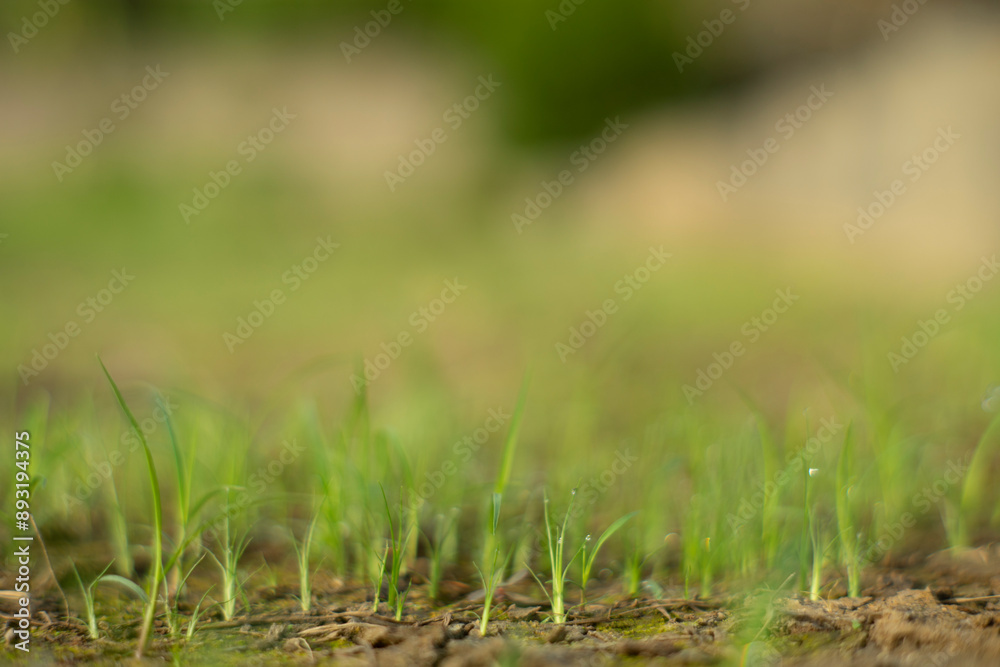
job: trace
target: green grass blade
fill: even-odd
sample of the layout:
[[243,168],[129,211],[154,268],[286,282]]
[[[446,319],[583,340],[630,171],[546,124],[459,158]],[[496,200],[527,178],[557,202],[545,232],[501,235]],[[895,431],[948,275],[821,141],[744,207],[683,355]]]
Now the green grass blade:
[[179,445],[169,410],[164,401],[162,396],[157,395],[156,402],[165,416],[165,424],[175,463],[178,493],[178,506],[181,512],[181,518],[182,525],[186,525],[187,514],[189,507],[189,489],[187,483],[186,471],[183,454]]
[[148,593],[148,601],[135,657],[141,657],[149,643],[155,614],[156,595],[163,576],[162,552],[162,510],[159,483],[152,454],[144,434],[132,412],[128,407],[120,391],[103,362],[98,355],[98,360],[118,402],[133,428],[143,447],[152,494],[154,522],[153,572]]
[[523,382],[511,420],[503,446],[500,469],[495,484],[494,493],[502,495],[510,478],[517,443],[519,430],[525,405],[529,378],[526,376]]
[[114,584],[123,588],[134,595],[145,603],[148,603],[149,599],[145,591],[131,580],[114,574],[104,575],[97,579],[95,583],[103,583]]
[[848,492],[851,482],[851,472],[853,468],[853,423],[849,422],[845,431],[844,441],[837,464],[836,481],[837,492],[836,497],[836,512],[839,532],[847,553],[851,553],[853,549],[855,528],[851,513]]
[[491,534],[495,536],[498,526],[502,499],[502,495],[499,493],[492,493],[492,519]]
[[590,571],[592,565],[596,558],[598,552],[604,543],[627,523],[631,519],[639,512],[634,511],[621,517],[611,524],[601,535],[595,543],[590,553],[586,559],[587,571]]
[[960,528],[957,546],[963,548],[969,546],[969,534],[970,520],[974,515],[976,509],[983,506],[984,496],[989,485],[994,481],[990,475],[990,458],[994,452],[995,447],[991,447],[987,444],[993,435],[1000,427],[1000,413],[990,422],[977,443],[970,461],[962,489],[960,504]]

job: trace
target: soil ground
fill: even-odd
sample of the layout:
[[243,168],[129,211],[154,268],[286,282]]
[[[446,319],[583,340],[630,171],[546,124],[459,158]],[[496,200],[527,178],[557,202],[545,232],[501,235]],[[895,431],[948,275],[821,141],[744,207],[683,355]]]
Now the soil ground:
[[[813,602],[792,595],[761,592],[708,599],[683,599],[680,589],[667,589],[662,599],[625,599],[612,588],[592,592],[593,604],[574,608],[566,625],[554,626],[547,618],[547,605],[529,577],[504,586],[496,601],[488,637],[479,636],[477,593],[457,582],[447,582],[443,589],[453,602],[435,607],[423,595],[423,586],[415,579],[402,622],[395,621],[384,604],[373,613],[369,588],[318,576],[311,613],[300,612],[295,587],[285,584],[247,591],[252,611],[228,621],[208,614],[191,641],[157,639],[150,656],[177,664],[392,665],[598,665],[622,662],[641,665],[866,665],[881,667],[912,665],[1000,665],[1000,547],[984,547],[959,556],[943,553],[916,557],[868,572],[862,598],[847,598],[836,581],[826,587],[829,598]],[[65,664],[117,664],[130,660],[139,620],[135,604],[124,599],[101,607],[103,639],[90,641],[80,621],[66,621],[60,597],[54,593],[42,600],[33,620],[32,659]],[[11,633],[7,630],[7,657],[19,653],[10,647]]]

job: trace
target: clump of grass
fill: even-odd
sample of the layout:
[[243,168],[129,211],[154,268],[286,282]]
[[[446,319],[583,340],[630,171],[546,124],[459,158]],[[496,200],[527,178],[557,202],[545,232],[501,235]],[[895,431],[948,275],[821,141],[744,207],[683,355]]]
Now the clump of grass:
[[376,550],[375,556],[379,564],[376,575],[374,578],[374,590],[372,612],[377,612],[380,602],[381,590],[383,585],[391,547],[388,540],[381,556]]
[[457,525],[458,509],[454,507],[450,512],[438,514],[435,519],[435,528],[433,538],[424,535],[427,543],[430,563],[428,577],[428,595],[431,600],[437,601],[440,593],[440,583],[443,572],[446,545],[454,532]]
[[819,599],[819,591],[822,572],[823,552],[821,545],[821,529],[814,505],[813,496],[814,484],[812,480],[820,471],[816,468],[811,468],[803,466],[803,528],[800,543],[800,580],[803,584],[809,581],[809,599],[814,601]]
[[[164,585],[164,597],[163,602],[165,610],[165,619],[169,631],[172,636],[179,636],[181,629],[181,618],[179,606],[181,591],[183,590],[187,580],[204,558],[204,553],[198,560],[191,564],[187,571],[183,573],[180,579],[177,583],[172,602],[168,595],[168,587]],[[195,623],[199,612],[201,602],[199,602],[194,613]],[[189,623],[189,633],[191,632]]]
[[961,485],[961,492],[957,516],[953,522],[954,528],[948,531],[952,546],[960,551],[971,547],[970,528],[978,509],[986,505],[985,495],[993,480],[991,473],[991,465],[994,452],[989,445],[991,438],[1000,427],[1000,415],[996,415],[990,422],[977,443],[973,451],[965,477]]
[[645,565],[646,559],[641,552],[637,538],[627,555],[624,565],[625,582],[627,595],[633,598],[638,595],[641,587],[643,566]]
[[89,584],[85,585],[75,565],[72,565],[73,571],[78,583],[84,602],[88,635],[90,639],[97,640],[100,636],[95,608],[95,589],[101,583],[114,583],[122,586],[145,602],[148,598],[143,590],[132,581],[118,575],[106,575],[107,571],[112,567],[113,563],[109,563]]
[[[643,537],[645,526],[633,524],[630,537],[626,541],[627,547],[624,553],[622,579],[627,595],[633,598],[637,597],[650,581],[642,579],[647,565],[657,554],[663,545],[650,549]],[[647,522],[651,512],[643,512]]]
[[853,425],[849,423],[846,429],[844,443],[838,460],[836,480],[836,512],[841,550],[841,561],[847,571],[848,583],[848,593],[850,597],[860,597],[860,589],[862,563],[860,541],[860,533],[857,528],[857,518],[851,504],[851,489],[854,482],[853,475],[854,464],[852,430]]
[[107,485],[109,489],[108,493],[110,500],[102,504],[110,530],[111,543],[115,554],[116,569],[121,576],[126,577],[131,576],[134,571],[134,566],[128,536],[127,520],[124,509],[119,497],[116,480],[112,477]]
[[[756,547],[763,549],[766,567],[773,567],[780,546],[781,532],[775,529],[781,502],[781,486],[777,485],[772,493],[767,494],[761,512],[761,531],[759,544],[748,545],[751,550]],[[760,443],[764,477],[765,480],[774,480],[779,468],[780,454],[775,438],[764,415],[749,397],[741,392],[741,396],[753,414]]]
[[[518,436],[526,402],[528,382],[527,375],[523,381],[502,449],[500,465],[494,485],[493,495],[503,497],[513,469],[513,463],[518,441]],[[483,563],[488,562],[493,556],[496,546],[494,542],[496,538],[493,533],[488,533],[483,547]]]
[[487,635],[491,607],[496,590],[500,584],[514,550],[513,546],[501,562],[500,558],[501,550],[498,535],[499,518],[503,495],[510,478],[522,418],[526,401],[528,376],[523,381],[502,449],[501,461],[491,498],[491,519],[488,525],[488,530],[484,543],[483,564],[488,566],[488,575],[479,565],[474,563],[484,586],[484,608],[480,620],[480,635]]
[[186,639],[189,640],[193,638],[196,630],[198,620],[203,612],[203,605],[214,587],[209,587],[198,601],[193,610],[188,622],[185,635]]
[[[683,556],[684,594],[686,598],[690,598],[692,589],[696,582],[700,578],[700,589],[702,597],[707,597],[710,593],[712,584],[711,535],[705,536],[709,527],[703,497],[695,496],[691,501],[683,538]],[[641,564],[637,564],[637,568],[641,568]]]
[[164,416],[165,425],[174,460],[174,469],[176,485],[176,505],[175,510],[177,535],[175,539],[177,547],[165,568],[170,589],[176,593],[184,579],[185,553],[193,543],[200,548],[200,542],[196,542],[208,524],[197,525],[196,520],[199,514],[212,498],[223,491],[221,487],[210,490],[192,504],[192,497],[196,441],[194,437],[189,438],[188,451],[184,452],[181,447],[169,408],[162,395],[157,395],[156,402]]
[[[404,530],[403,500],[400,496],[398,517],[396,522],[393,521],[391,509],[383,487],[379,485],[381,491],[390,534],[390,539],[381,561],[379,587],[381,587],[381,579],[385,574],[390,551],[392,556],[388,570],[388,603],[394,610],[396,621],[401,620],[404,605],[409,589],[408,585],[406,591],[400,590],[400,582],[405,550],[414,528],[411,523]],[[376,594],[376,607],[378,600],[378,594]]]
[[242,591],[243,582],[240,578],[238,567],[244,553],[251,540],[248,531],[236,532],[231,524],[234,513],[230,500],[230,494],[234,487],[225,487],[226,501],[223,508],[223,517],[221,533],[216,536],[221,548],[221,555],[214,554],[210,549],[207,553],[216,563],[220,570],[223,599],[219,602],[225,620],[230,620],[234,617],[237,601]]
[[489,543],[493,545],[493,552],[488,562],[489,566],[487,572],[474,563],[482,581],[484,589],[484,607],[480,619],[480,633],[483,637],[487,635],[492,602],[496,591],[502,580],[510,555],[505,558],[501,564],[499,560],[501,551],[497,537],[497,533],[502,496],[498,493],[494,493],[492,497],[492,519],[490,523],[490,538]]
[[543,492],[543,496],[546,545],[548,554],[551,575],[550,584],[550,591],[546,589],[536,574],[532,571],[532,575],[545,593],[551,605],[553,623],[562,624],[566,622],[565,599],[565,584],[569,570],[573,562],[580,553],[579,549],[571,556],[568,562],[565,561],[566,531],[577,491],[573,489],[571,493],[571,499],[561,525],[555,527],[551,517],[550,504],[547,492]]
[[293,538],[293,545],[295,550],[298,567],[300,590],[300,607],[303,612],[309,612],[311,608],[311,582],[310,559],[317,523],[320,516],[321,503],[314,514],[307,528],[301,544]]
[[795,577],[794,573],[787,577],[781,585],[772,590],[762,590],[754,592],[749,598],[740,624],[741,628],[734,637],[738,646],[741,646],[739,666],[753,667],[759,665],[774,665],[780,661],[780,655],[772,645],[772,625],[780,618],[779,599],[783,588]]
[[136,651],[136,658],[142,658],[151,640],[159,588],[163,580],[163,517],[159,482],[151,450],[143,432],[102,360],[98,356],[98,360],[119,405],[128,419],[142,446],[145,458],[153,505],[154,539],[152,558],[152,571],[147,589],[147,600]]

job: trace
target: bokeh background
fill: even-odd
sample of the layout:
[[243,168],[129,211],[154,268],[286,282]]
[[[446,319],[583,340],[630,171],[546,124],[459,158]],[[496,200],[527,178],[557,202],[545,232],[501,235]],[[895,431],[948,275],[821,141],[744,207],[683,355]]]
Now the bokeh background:
[[[100,353],[121,383],[180,387],[226,403],[256,406],[278,391],[302,392],[341,406],[352,396],[351,373],[405,331],[415,340],[369,386],[373,405],[400,426],[441,406],[472,417],[498,402],[510,406],[526,371],[533,375],[532,400],[557,430],[596,432],[619,423],[652,424],[667,406],[689,404],[682,391],[773,302],[775,290],[791,288],[800,298],[698,402],[712,406],[739,402],[738,389],[776,410],[788,409],[790,397],[823,411],[813,393],[851,390],[852,378],[870,369],[902,396],[929,397],[973,414],[998,377],[996,284],[988,282],[913,360],[894,371],[887,357],[949,298],[998,247],[1000,13],[992,2],[891,1],[587,2],[520,0],[495,5],[437,0],[362,3],[151,0],[7,0],[0,8],[5,43],[0,50],[0,275],[0,350],[8,416],[38,391],[65,398],[107,391],[93,355]],[[562,360],[556,348],[609,297],[622,306],[581,348]],[[277,287],[288,297],[247,340],[230,350],[223,338]],[[614,286],[661,246],[673,256],[626,304]],[[340,246],[295,292],[281,277],[314,251],[319,237]],[[123,268],[136,278],[88,322],[78,308]],[[467,289],[419,333],[410,319],[456,277]],[[390,188],[386,176],[440,127],[445,138],[404,181]],[[242,168],[204,209],[186,220],[182,210],[233,159]],[[529,226],[512,220],[567,168],[573,178]],[[240,146],[269,123],[276,108],[294,116],[249,163]],[[864,233],[851,237],[859,210],[886,196],[896,178],[906,187]],[[73,321],[81,332],[25,382],[23,369]],[[581,173],[578,150],[600,136],[610,118],[627,126]],[[771,139],[767,160],[723,198],[719,186]],[[952,138],[914,182],[905,164],[950,130]],[[456,125],[449,110],[475,93],[481,78],[500,83]],[[151,70],[165,72],[150,90],[134,92]],[[60,171],[72,150],[88,151],[70,171]],[[82,147],[107,118],[114,129]],[[122,95],[144,98],[124,115]]]

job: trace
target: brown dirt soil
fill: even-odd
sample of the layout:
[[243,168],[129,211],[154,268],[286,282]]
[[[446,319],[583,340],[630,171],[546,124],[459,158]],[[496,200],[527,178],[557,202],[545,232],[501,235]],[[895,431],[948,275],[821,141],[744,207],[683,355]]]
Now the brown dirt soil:
[[[373,613],[368,590],[329,578],[316,581],[315,608],[309,614],[299,613],[294,586],[267,587],[248,592],[253,613],[225,621],[211,616],[201,623],[191,642],[166,639],[164,627],[152,648],[150,661],[214,665],[441,665],[597,665],[623,663],[639,665],[783,665],[794,666],[857,665],[875,667],[922,665],[941,667],[1000,665],[1000,548],[986,547],[958,556],[943,553],[871,572],[862,598],[838,597],[838,581],[826,587],[830,598],[816,601],[770,592],[705,600],[615,598],[615,590],[594,591],[602,603],[573,609],[566,625],[552,625],[536,587],[523,578],[501,590],[491,616],[490,637],[480,637],[477,614],[482,609],[475,592],[439,609],[429,603],[415,579],[402,622],[395,621],[384,604]],[[58,594],[44,598],[33,618],[32,659],[45,663],[123,664],[133,652],[139,616],[135,603],[123,600],[101,608],[103,639],[90,641],[81,622],[65,620]],[[6,657],[12,657],[10,621],[5,619]],[[449,586],[453,594],[467,593],[468,588],[456,582]],[[770,606],[753,605],[763,597],[771,601]]]

